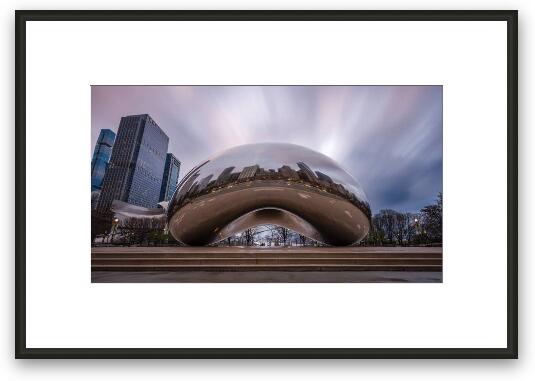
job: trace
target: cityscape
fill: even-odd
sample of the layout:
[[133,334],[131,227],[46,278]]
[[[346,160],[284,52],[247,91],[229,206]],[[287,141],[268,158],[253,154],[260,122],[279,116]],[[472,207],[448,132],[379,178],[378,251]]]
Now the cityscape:
[[180,172],[180,161],[171,153],[167,152],[169,138],[149,115],[141,114],[122,117],[116,134],[110,129],[101,129],[95,148],[91,164],[91,197],[92,219],[92,243],[98,234],[102,235],[101,242],[107,237],[119,222],[112,211],[113,200],[117,200],[144,208],[157,208],[160,203],[169,201],[176,189]]
[[[169,208],[176,209],[193,198],[244,183],[259,181],[305,183],[322,191],[346,198],[361,209],[372,221],[372,231],[360,245],[371,244],[441,243],[441,221],[442,195],[438,195],[437,204],[426,206],[421,213],[400,213],[390,209],[382,210],[373,217],[368,203],[360,201],[356,195],[345,188],[343,184],[334,182],[329,176],[319,171],[314,171],[305,162],[295,162],[295,169],[286,164],[276,168],[264,169],[257,164],[240,168],[232,166],[224,168],[216,178],[212,173],[199,179],[199,173],[193,173],[182,187],[172,204],[168,205],[178,186],[181,162],[172,153],[167,153],[168,137],[148,114],[121,117],[117,135],[110,129],[101,129],[95,148],[91,164],[91,205],[94,219],[101,223],[93,224],[94,230],[93,243],[99,234],[101,243],[111,243],[113,233],[116,243],[128,243],[142,245],[157,244],[181,244],[172,239],[166,232],[165,216],[161,215],[144,221],[135,221],[136,216],[119,220],[111,207],[114,200],[149,209],[161,208],[161,214]],[[257,228],[249,228],[242,234],[225,238],[220,245],[322,245],[310,238],[281,227],[268,224]],[[195,172],[211,161],[207,160],[190,172]]]
[[[91,164],[91,205],[94,219],[99,219],[100,225],[94,224],[93,243],[100,232],[102,244],[108,237],[108,243],[113,243],[111,234],[115,235],[115,243],[129,243],[128,238],[134,217],[120,220],[112,204],[118,201],[148,209],[162,208],[162,214],[177,189],[180,172],[180,161],[171,153],[165,153],[168,145],[168,137],[148,114],[122,116],[117,135],[110,129],[101,129],[95,148]],[[286,163],[277,168],[264,169],[257,164],[238,168],[232,166],[224,168],[216,178],[212,173],[198,180],[198,170],[211,161],[207,160],[192,170],[189,176],[170,206],[171,211],[194,198],[247,182],[267,181],[306,184],[319,190],[343,197],[362,209],[367,217],[371,219],[371,211],[368,203],[362,201],[339,182],[334,182],[332,178],[318,170],[314,171],[304,162],[295,162],[296,170]],[[304,244],[319,244],[302,235],[296,235],[284,228],[268,225],[257,229],[247,229],[243,236],[229,237],[221,244],[269,245]],[[148,244],[149,232],[154,237],[165,235],[165,215],[149,219],[139,217],[136,226],[148,226],[146,235],[147,241],[132,240],[138,244]],[[161,243],[169,243],[168,235]],[[155,227],[162,232],[150,232]]]
[[[386,135],[381,144],[394,144],[382,154],[372,153],[369,160],[371,171],[364,172],[365,188],[354,177],[355,171],[348,171],[325,152],[337,157],[347,155],[347,143],[340,143],[339,152],[323,144],[320,152],[298,143],[310,141],[310,135],[288,135],[289,143],[281,142],[281,130],[273,129],[274,139],[261,140],[265,130],[250,142],[241,140],[242,132],[229,124],[224,131],[236,138],[231,142],[217,130],[218,119],[209,120],[205,129],[191,130],[185,122],[204,115],[193,102],[190,110],[184,110],[178,125],[160,124],[163,109],[152,106],[152,99],[176,89],[183,93],[185,87],[134,87],[135,91],[117,99],[127,99],[134,94],[121,115],[108,106],[118,101],[99,102],[108,96],[123,91],[121,86],[93,87],[93,126],[103,125],[91,133],[95,136],[91,165],[91,262],[93,282],[288,282],[398,282],[442,282],[442,185],[433,183],[433,177],[442,172],[441,158],[429,164],[417,160],[414,153],[423,149],[422,137],[409,151]],[[441,110],[441,91],[433,104],[419,105],[417,94],[436,90],[432,87],[379,87],[379,93],[373,87],[346,87],[357,94],[362,92],[373,98],[406,94],[404,99],[414,100],[414,112]],[[210,105],[216,94],[227,103],[233,94],[257,88],[245,86],[233,88],[215,87],[191,87],[184,103],[192,102],[191,94],[200,94],[202,101]],[[400,152],[405,158],[402,163],[415,171],[385,177],[381,185],[370,181],[370,174],[377,179],[399,164],[390,160],[379,172],[377,165],[390,152]],[[339,94],[342,89],[327,86],[306,88],[306,95]],[[431,135],[426,131],[421,135],[433,145],[441,130],[441,120],[437,119],[439,129]],[[99,119],[110,112],[116,116],[104,125]],[[206,151],[207,147],[219,142],[223,145],[220,150]],[[204,135],[203,144],[193,144],[197,135]],[[142,99],[148,108],[131,107]],[[245,109],[234,109],[234,115],[246,115]],[[405,116],[400,127],[412,128]],[[406,181],[421,172],[412,184]],[[366,146],[362,146],[357,153],[366,152]],[[412,199],[401,198],[412,193]],[[282,86],[280,91],[294,88]],[[136,109],[145,113],[129,113]],[[214,137],[206,139],[210,130]]]
[[180,170],[180,161],[171,153],[167,152],[169,138],[148,114],[124,116],[119,124],[117,136],[110,128],[101,130],[94,152],[91,167],[92,207],[100,211],[109,211],[113,200],[119,200],[150,208],[157,207],[158,202],[168,201],[176,189]]

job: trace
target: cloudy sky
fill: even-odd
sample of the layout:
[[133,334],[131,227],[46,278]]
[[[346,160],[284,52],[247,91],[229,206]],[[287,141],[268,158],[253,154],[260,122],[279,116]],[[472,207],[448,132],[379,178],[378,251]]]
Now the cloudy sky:
[[148,113],[170,138],[169,149],[182,163],[180,178],[201,161],[224,149],[240,144],[264,142],[287,142],[302,145],[321,152],[336,160],[359,181],[367,195],[374,213],[387,207],[401,211],[416,211],[435,200],[437,193],[442,190],[442,86],[173,86],[92,86],[92,148],[96,142],[100,129],[107,128],[117,131],[121,116]]

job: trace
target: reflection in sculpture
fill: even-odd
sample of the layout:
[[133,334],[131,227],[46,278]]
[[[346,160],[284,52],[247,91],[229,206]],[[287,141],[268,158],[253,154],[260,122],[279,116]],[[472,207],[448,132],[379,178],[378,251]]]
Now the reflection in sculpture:
[[262,143],[233,147],[193,168],[180,182],[168,208],[168,225],[170,233],[179,241],[189,245],[205,245],[217,242],[255,226],[263,224],[274,224],[288,228],[308,237],[330,245],[347,245],[360,241],[369,232],[371,211],[366,196],[357,181],[329,157],[302,146],[279,143]]

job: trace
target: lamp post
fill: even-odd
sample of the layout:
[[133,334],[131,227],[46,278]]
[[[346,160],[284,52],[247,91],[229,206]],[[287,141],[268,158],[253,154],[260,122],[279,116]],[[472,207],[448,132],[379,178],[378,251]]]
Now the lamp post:
[[117,217],[114,217],[112,221],[111,232],[111,239],[110,243],[113,243],[113,240],[114,236],[116,233],[119,220]]
[[414,223],[416,227],[416,231],[418,235],[421,235],[421,226],[420,226],[418,218],[415,218],[414,221]]

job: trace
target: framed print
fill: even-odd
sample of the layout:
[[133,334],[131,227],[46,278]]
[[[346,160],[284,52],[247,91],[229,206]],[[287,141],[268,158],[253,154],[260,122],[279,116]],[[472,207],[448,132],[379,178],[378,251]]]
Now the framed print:
[[517,11],[16,11],[16,358],[517,358]]

